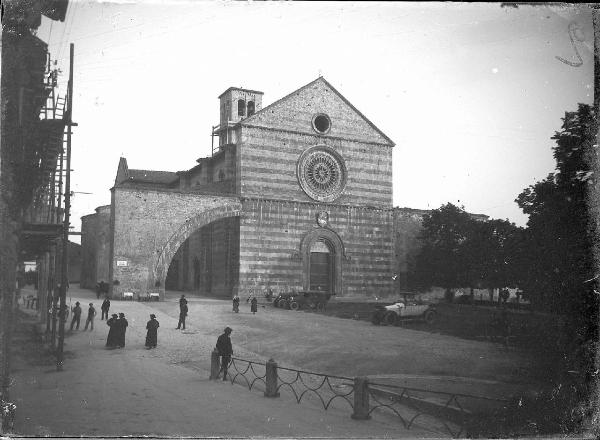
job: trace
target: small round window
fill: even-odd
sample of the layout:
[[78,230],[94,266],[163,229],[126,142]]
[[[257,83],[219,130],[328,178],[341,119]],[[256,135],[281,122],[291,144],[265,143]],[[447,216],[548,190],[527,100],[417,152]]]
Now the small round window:
[[327,115],[323,114],[318,114],[313,117],[312,123],[314,130],[320,134],[324,134],[328,133],[331,127],[331,123],[330,119]]

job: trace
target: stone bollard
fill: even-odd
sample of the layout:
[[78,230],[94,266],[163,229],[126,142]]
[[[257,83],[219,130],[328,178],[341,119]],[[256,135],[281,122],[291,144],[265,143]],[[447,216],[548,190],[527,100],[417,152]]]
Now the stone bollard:
[[366,377],[354,377],[354,411],[351,417],[356,420],[367,420],[371,418],[369,414],[370,405],[369,404],[369,396],[368,381]]
[[264,393],[264,397],[279,397],[280,395],[277,389],[278,384],[277,369],[277,363],[273,359],[269,359],[269,360],[266,364],[266,389]]
[[215,380],[218,378],[220,371],[220,357],[218,351],[214,348],[211,354],[211,367],[210,380]]

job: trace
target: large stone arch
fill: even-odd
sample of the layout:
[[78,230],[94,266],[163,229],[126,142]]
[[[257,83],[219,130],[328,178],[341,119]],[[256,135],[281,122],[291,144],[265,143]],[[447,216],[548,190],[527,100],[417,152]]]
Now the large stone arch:
[[158,251],[151,264],[149,286],[156,286],[157,280],[162,292],[164,287],[168,269],[172,259],[179,248],[190,236],[194,232],[204,226],[218,220],[230,217],[239,217],[241,214],[241,204],[214,208],[197,214],[193,217],[186,220],[169,238],[160,251]]
[[300,243],[300,257],[302,261],[302,284],[304,290],[308,290],[310,282],[310,250],[315,241],[320,240],[325,240],[331,247],[333,254],[334,261],[333,286],[333,293],[336,295],[341,295],[343,291],[342,280],[343,266],[343,262],[350,259],[346,254],[344,245],[339,235],[332,230],[327,228],[317,228],[305,234]]
[[223,218],[239,216],[242,209],[240,199],[236,197],[146,189],[114,188],[111,210],[111,231],[112,235],[110,277],[112,286],[111,295],[116,298],[120,298],[124,292],[132,292],[136,295],[141,295],[151,292],[158,292],[164,299],[164,282],[168,267],[174,254],[182,243],[196,230],[207,224]]

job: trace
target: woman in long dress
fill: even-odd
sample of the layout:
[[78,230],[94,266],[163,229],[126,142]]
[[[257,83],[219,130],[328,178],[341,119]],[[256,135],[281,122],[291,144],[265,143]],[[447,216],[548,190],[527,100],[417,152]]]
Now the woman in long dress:
[[128,325],[128,321],[125,318],[125,314],[123,313],[119,313],[119,318],[117,322],[117,331],[118,329],[117,335],[116,344],[118,348],[124,348],[125,344],[125,339],[126,329]]
[[110,328],[107,339],[106,347],[111,348],[115,348],[117,345],[117,339],[118,329],[117,327],[118,315],[113,313],[111,318],[107,320],[107,324]]
[[159,322],[156,320],[156,316],[154,314],[150,314],[150,322],[149,320],[146,327],[147,331],[145,346],[149,349],[156,348],[157,344],[157,330],[159,326]]

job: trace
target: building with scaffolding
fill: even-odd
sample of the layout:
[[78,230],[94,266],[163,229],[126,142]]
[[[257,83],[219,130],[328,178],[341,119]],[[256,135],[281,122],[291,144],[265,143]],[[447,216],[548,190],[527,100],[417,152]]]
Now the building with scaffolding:
[[[263,92],[231,87],[219,96],[221,122],[212,129],[213,149],[211,157],[200,158],[192,169],[176,172],[130,169],[125,158],[120,159],[113,189],[109,216],[104,206],[81,220],[85,288],[103,279],[111,281],[113,297],[120,298],[125,291],[141,296],[156,292],[163,298],[166,290],[183,290],[221,297],[257,295],[271,289],[275,292],[315,290],[341,296],[389,296],[398,285],[395,279],[405,280],[409,260],[423,212],[392,207],[392,141],[361,113],[324,78],[320,77],[267,107],[262,106]],[[108,265],[98,265],[97,260],[106,258],[106,248],[108,252]],[[101,235],[109,240],[104,243],[97,242]]]
[[64,21],[68,2],[64,0],[25,0],[17,2],[5,2],[3,6],[1,99],[2,111],[0,158],[0,288],[2,299],[0,305],[2,373],[2,400],[8,400],[10,365],[9,349],[11,330],[18,292],[16,280],[19,265],[24,261],[36,260],[45,264],[46,269],[39,281],[38,305],[42,321],[49,324],[47,307],[49,295],[56,303],[58,296],[55,288],[57,276],[61,271],[61,266],[54,263],[65,242],[65,185],[68,173],[65,136],[70,127],[70,115],[66,114],[67,97],[57,95],[58,70],[50,60],[46,43],[35,36],[35,31],[40,25],[42,15],[57,21]]

